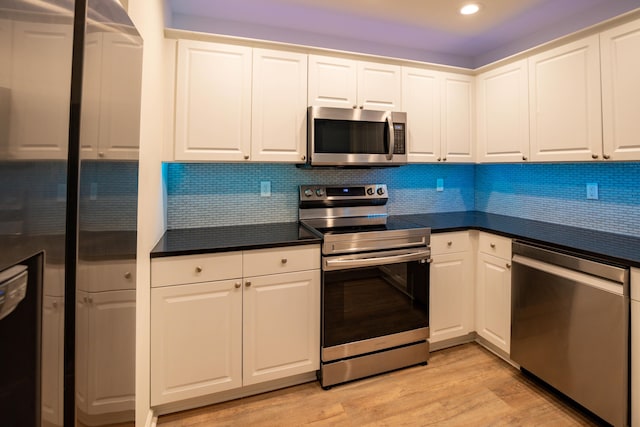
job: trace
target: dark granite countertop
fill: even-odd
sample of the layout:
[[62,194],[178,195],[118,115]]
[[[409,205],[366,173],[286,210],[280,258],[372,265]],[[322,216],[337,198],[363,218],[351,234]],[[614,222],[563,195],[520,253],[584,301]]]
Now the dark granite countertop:
[[607,261],[633,267],[640,267],[640,238],[630,236],[568,226],[495,214],[473,211],[467,212],[458,212],[408,215],[396,216],[400,219],[431,228],[432,233],[467,230],[472,229],[490,232],[512,238],[520,239],[582,254],[587,256],[601,258]]
[[305,228],[295,223],[274,223],[216,227],[167,230],[151,252],[151,258],[208,253],[237,250],[247,250],[309,244],[322,242],[319,237],[311,233]]

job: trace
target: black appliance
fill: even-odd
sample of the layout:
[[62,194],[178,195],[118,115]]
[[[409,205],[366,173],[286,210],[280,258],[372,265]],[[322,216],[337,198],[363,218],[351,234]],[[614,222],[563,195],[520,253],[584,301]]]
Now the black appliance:
[[142,40],[118,0],[14,0],[0,2],[0,207],[0,275],[24,269],[27,286],[5,289],[4,305],[11,294],[16,306],[0,320],[1,357],[0,408],[3,425],[20,426],[101,425],[134,422],[135,292],[139,125],[142,53]]
[[313,185],[300,187],[299,219],[302,224],[322,237],[322,295],[321,366],[319,377],[322,387],[327,388],[333,385],[408,366],[427,363],[429,355],[429,295],[430,229],[388,216],[386,204],[388,199],[386,184],[371,185],[325,186]]

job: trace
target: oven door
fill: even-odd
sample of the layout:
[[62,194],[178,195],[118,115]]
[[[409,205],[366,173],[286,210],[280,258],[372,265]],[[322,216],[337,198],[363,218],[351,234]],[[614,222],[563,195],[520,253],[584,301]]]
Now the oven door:
[[399,250],[323,258],[322,305],[322,362],[328,362],[423,341],[429,337],[429,249],[415,250]]

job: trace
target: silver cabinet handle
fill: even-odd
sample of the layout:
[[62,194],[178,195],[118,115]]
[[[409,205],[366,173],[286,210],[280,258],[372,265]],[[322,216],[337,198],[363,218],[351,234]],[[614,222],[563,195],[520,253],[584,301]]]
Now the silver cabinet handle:
[[288,262],[287,258],[282,258],[281,261],[282,264],[286,264]]
[[241,287],[241,283],[240,282],[236,282],[234,285],[234,286],[236,289]]
[[448,241],[447,244],[448,246],[452,246],[453,242],[452,241]]
[[593,155],[592,153],[592,159],[598,159],[599,155],[594,153]]
[[443,161],[447,161],[447,158],[445,157],[444,156]]
[[56,301],[55,300],[52,304],[52,306],[54,309],[58,307],[58,302]]
[[244,155],[244,159],[247,160],[249,159],[249,155]]
[[490,243],[490,247],[493,249],[495,249],[496,246],[495,243]]
[[511,269],[511,264],[509,263],[507,263],[506,266],[507,269]]
[[522,156],[522,160],[524,161],[528,160],[527,156]]
[[301,160],[305,161],[306,160],[306,156],[302,155],[304,156],[301,156]]
[[610,155],[606,154],[605,155],[604,153],[603,158],[606,160],[610,159]]
[[195,270],[196,272],[197,273],[201,273],[203,270],[201,266],[196,266]]
[[252,282],[249,281],[245,282],[245,286],[248,287],[252,286],[251,285],[251,283]]
[[124,274],[124,278],[126,279],[130,279],[132,276],[133,275],[129,272],[127,272]]
[[353,109],[357,109],[357,105],[353,105]]

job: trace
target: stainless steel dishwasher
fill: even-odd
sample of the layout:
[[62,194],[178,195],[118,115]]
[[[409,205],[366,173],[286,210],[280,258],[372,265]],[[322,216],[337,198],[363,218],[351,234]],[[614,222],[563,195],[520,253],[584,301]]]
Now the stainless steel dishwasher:
[[512,302],[511,359],[523,368],[614,426],[627,426],[629,421],[629,269],[540,246],[535,246],[516,241],[513,245],[512,274]]

